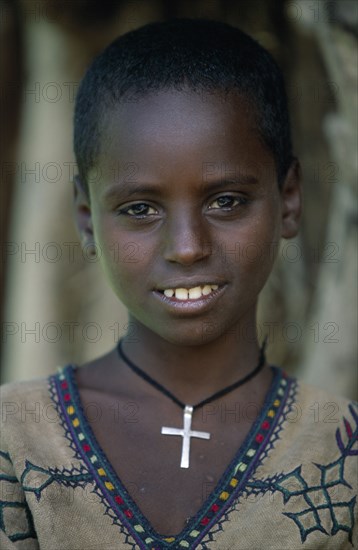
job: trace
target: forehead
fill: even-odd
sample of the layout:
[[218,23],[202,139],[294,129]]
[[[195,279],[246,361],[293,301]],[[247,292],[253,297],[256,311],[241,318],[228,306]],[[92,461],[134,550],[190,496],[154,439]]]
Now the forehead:
[[123,171],[128,163],[136,165],[136,173],[145,174],[152,178],[164,179],[171,176],[172,170],[197,178],[204,166],[210,163],[214,166],[229,166],[239,171],[250,170],[256,178],[264,168],[273,168],[274,162],[271,153],[263,143],[258,130],[256,113],[250,102],[243,96],[236,93],[203,92],[164,90],[149,94],[134,101],[123,103],[108,111],[102,123],[99,162],[102,171],[110,173]]

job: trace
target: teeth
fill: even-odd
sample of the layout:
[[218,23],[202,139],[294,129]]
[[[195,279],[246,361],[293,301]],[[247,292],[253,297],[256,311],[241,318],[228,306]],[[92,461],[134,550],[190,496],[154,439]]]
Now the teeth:
[[168,289],[164,290],[164,292],[165,296],[170,297],[172,297],[174,294],[174,290],[172,289]]
[[207,295],[211,293],[212,291],[212,287],[209,285],[205,285],[202,290],[202,294],[205,295]]
[[200,287],[201,286],[197,287],[196,287],[189,289],[189,299],[196,299],[200,298],[202,294],[202,291]]
[[173,289],[164,289],[164,295],[170,298],[174,296],[179,300],[198,299],[202,296],[205,296],[209,294],[214,290],[218,289],[218,285],[205,285],[202,287],[199,286],[188,289],[183,288]]
[[187,290],[183,288],[178,288],[180,289],[175,289],[175,297],[180,300],[187,300],[188,298],[188,292]]

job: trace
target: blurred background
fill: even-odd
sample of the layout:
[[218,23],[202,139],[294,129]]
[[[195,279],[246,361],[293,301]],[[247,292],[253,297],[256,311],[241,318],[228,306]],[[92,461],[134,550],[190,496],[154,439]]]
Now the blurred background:
[[127,327],[126,312],[105,281],[97,258],[91,259],[82,251],[73,221],[72,199],[73,195],[72,179],[76,171],[72,149],[72,119],[76,90],[86,68],[94,56],[118,35],[152,21],[176,17],[204,17],[226,21],[249,33],[272,53],[284,72],[289,98],[295,151],[302,163],[305,202],[302,229],[297,240],[282,242],[278,260],[260,302],[258,328],[261,341],[268,334],[268,359],[298,377],[335,393],[357,398],[357,390],[357,48],[358,4],[353,0],[328,1],[324,0],[183,0],[179,1],[151,0],[1,0],[0,36],[1,44],[1,201],[2,267],[0,283],[2,328],[1,353],[1,376],[3,382],[48,375],[65,363],[82,363],[110,350]]

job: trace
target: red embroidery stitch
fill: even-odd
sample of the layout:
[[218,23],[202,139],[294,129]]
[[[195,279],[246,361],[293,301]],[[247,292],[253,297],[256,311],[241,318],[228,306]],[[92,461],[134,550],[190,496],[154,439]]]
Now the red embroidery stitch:
[[[208,516],[203,517],[200,520],[200,516],[196,516],[195,520],[197,528],[200,526],[198,524],[204,527],[210,524],[211,521],[213,521],[214,515],[223,507],[219,504],[215,503],[209,507]],[[127,518],[136,520],[136,509],[135,507],[134,512],[129,509],[125,509],[126,502],[119,494],[113,496],[114,500],[117,504],[122,506],[121,511]],[[77,405],[72,402],[72,396],[69,388],[70,386],[66,380],[60,382],[59,387],[64,391],[58,392],[61,400],[61,393],[63,401],[71,402],[76,410]],[[271,427],[271,423],[267,420],[261,419],[262,423],[260,429],[262,433],[258,433],[255,438],[257,443],[262,443],[267,435],[262,430],[267,430]],[[83,443],[82,446],[83,451],[87,453],[90,451],[93,452],[92,448],[88,443]],[[94,452],[96,451],[97,445],[96,441],[94,441]],[[350,426],[348,422],[348,428],[346,424],[346,430],[348,434]],[[276,395],[276,400],[279,404],[280,401]],[[232,492],[232,488],[228,487],[227,490]],[[81,441],[77,441],[77,445],[81,445]],[[100,483],[104,483],[102,479],[100,479]],[[117,488],[111,487],[116,489],[120,492],[121,490]],[[81,434],[81,439],[84,439],[83,435]],[[143,537],[147,535],[144,531]],[[273,404],[270,406],[278,406]],[[203,531],[199,528],[199,531]],[[81,414],[79,411],[79,415]],[[218,521],[220,522],[220,518]]]
[[344,417],[344,421],[346,432],[349,438],[351,438],[353,434],[352,428],[349,422]]

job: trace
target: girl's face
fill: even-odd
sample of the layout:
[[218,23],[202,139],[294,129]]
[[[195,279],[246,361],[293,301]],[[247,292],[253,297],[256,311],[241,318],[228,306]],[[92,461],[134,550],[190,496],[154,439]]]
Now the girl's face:
[[[300,194],[297,170],[291,169],[281,192],[278,187],[274,159],[263,143],[256,129],[252,111],[244,98],[215,94],[204,96],[192,92],[162,91],[122,105],[110,112],[105,122],[100,154],[95,169],[89,173],[91,200],[90,207],[81,193],[77,199],[78,223],[82,232],[93,232],[105,273],[115,293],[127,308],[137,330],[144,328],[170,342],[183,345],[198,345],[253,324],[258,296],[270,273],[281,236],[288,238],[296,235],[300,206]],[[192,289],[190,294],[176,289]]]

